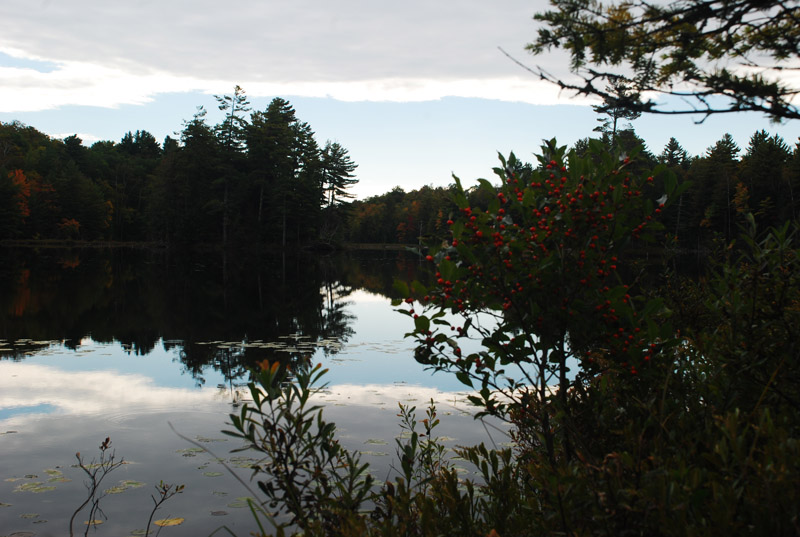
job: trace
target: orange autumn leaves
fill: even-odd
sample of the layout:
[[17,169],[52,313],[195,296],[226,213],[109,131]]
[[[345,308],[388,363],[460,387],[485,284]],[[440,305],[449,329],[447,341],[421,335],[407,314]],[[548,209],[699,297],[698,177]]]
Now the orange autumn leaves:
[[9,178],[11,179],[12,183],[18,190],[16,197],[20,215],[24,218],[30,217],[30,210],[28,202],[30,197],[31,189],[31,185],[22,170],[16,169],[9,173]]
[[19,213],[23,220],[31,215],[30,203],[31,195],[37,193],[51,193],[55,191],[53,187],[50,183],[42,181],[37,173],[26,174],[22,169],[15,169],[7,174],[13,185],[17,191],[15,197]]

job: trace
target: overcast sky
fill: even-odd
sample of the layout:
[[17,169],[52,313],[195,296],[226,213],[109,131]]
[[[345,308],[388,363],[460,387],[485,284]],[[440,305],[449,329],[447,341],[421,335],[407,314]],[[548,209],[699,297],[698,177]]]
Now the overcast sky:
[[[560,94],[505,57],[499,47],[526,63],[560,73],[566,64],[565,55],[529,56],[523,47],[535,37],[534,13],[547,7],[543,0],[380,1],[248,0],[227,3],[207,0],[1,0],[0,5],[0,121],[19,120],[55,137],[78,134],[88,146],[98,139],[118,141],[127,130],[146,129],[160,139],[177,131],[201,104],[216,113],[214,94],[230,93],[236,83],[245,89],[255,109],[263,109],[277,95],[292,102],[300,119],[310,123],[322,145],[328,139],[340,141],[358,165],[358,197],[382,193],[397,185],[410,190],[426,184],[447,185],[453,172],[466,179],[489,175],[498,151],[530,157],[544,138],[557,137],[564,145],[591,134],[596,117],[586,101]],[[729,131],[743,148],[753,131],[763,127],[795,144],[800,128],[790,124],[777,126],[753,114],[711,118],[698,127],[687,117],[638,119],[634,126],[656,154],[672,135],[691,152],[698,155]],[[211,113],[208,121],[217,122],[222,117]]]

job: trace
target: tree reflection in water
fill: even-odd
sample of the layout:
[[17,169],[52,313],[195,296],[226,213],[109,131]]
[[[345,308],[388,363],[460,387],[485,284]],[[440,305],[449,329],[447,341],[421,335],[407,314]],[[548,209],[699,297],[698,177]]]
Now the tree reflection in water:
[[[31,352],[55,340],[74,350],[85,336],[102,343],[119,342],[131,356],[148,355],[160,341],[166,350],[175,350],[183,368],[200,386],[205,383],[204,371],[211,369],[222,374],[232,390],[237,379],[243,380],[251,365],[264,360],[294,362],[320,348],[327,357],[333,355],[353,334],[351,314],[347,310],[349,296],[358,288],[392,298],[392,282],[398,274],[411,279],[420,277],[418,257],[402,251],[353,252],[328,256],[300,253],[275,252],[258,255],[219,252],[183,254],[171,251],[122,248],[107,249],[5,248],[0,251],[5,262],[0,265],[0,359],[22,360]],[[264,345],[292,335],[296,344],[277,347]]]

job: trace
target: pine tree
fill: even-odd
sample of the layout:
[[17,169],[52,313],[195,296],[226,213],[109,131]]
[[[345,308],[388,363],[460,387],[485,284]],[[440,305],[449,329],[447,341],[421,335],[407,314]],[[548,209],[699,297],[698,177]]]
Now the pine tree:
[[346,190],[359,182],[353,174],[357,166],[348,155],[348,151],[337,142],[332,142],[328,140],[322,152],[322,164],[326,197],[326,206],[333,207],[343,205],[345,199],[351,199],[355,196]]

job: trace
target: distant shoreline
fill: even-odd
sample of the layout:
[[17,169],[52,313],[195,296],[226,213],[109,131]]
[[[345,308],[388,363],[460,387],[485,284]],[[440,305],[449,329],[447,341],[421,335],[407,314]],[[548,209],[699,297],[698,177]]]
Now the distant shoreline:
[[[136,241],[118,241],[100,240],[96,241],[76,240],[46,239],[5,239],[0,241],[0,247],[47,248],[128,248],[160,250],[172,247],[168,243],[160,242]],[[363,250],[384,250],[401,251],[416,247],[416,244],[374,243],[341,243],[334,248],[342,251]],[[202,250],[222,249],[221,244],[199,244],[195,245],[181,245],[175,247]],[[317,244],[301,245],[301,249],[313,250],[319,248]],[[271,250],[281,250],[280,245],[268,245],[264,248]],[[286,248],[296,249],[296,244]]]

